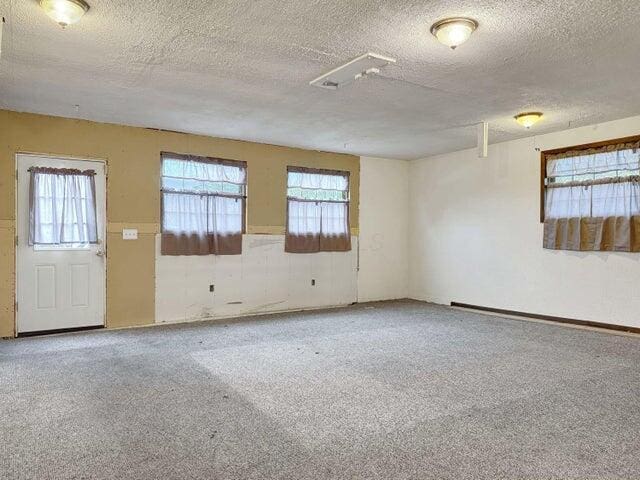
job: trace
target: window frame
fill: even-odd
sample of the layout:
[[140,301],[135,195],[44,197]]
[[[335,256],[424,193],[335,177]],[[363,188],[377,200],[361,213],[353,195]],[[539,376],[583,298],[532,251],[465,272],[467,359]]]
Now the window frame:
[[540,223],[545,223],[546,196],[547,168],[547,157],[553,155],[561,154],[570,151],[579,151],[605,147],[618,144],[640,142],[640,135],[624,137],[578,145],[547,150],[540,152]]
[[245,169],[245,186],[244,195],[236,195],[229,193],[219,193],[203,194],[203,195],[227,197],[228,198],[237,198],[241,199],[242,203],[241,235],[245,235],[247,228],[247,208],[248,186],[248,170],[246,161],[221,158],[215,157],[176,153],[173,152],[161,151],[160,156],[160,174],[159,181],[160,203],[160,234],[167,233],[164,229],[164,208],[163,171],[163,164],[165,157],[180,160],[188,160],[196,162],[240,167]]
[[[286,208],[285,217],[285,251],[292,253],[309,253],[328,252],[347,251],[351,250],[351,171],[347,170],[326,169],[300,166],[293,166],[289,165],[286,170],[285,193]],[[287,250],[287,241],[291,234],[289,229],[290,223],[290,201],[309,203],[322,204],[344,204],[345,210],[347,228],[345,233],[339,235],[347,238],[346,243],[348,243],[348,248],[342,249],[327,249],[319,248],[319,250],[311,252],[293,251]],[[338,176],[346,179],[347,183],[346,188],[346,200],[320,200],[306,199],[289,196],[289,173],[299,173]],[[319,241],[323,237],[321,228],[318,234]]]

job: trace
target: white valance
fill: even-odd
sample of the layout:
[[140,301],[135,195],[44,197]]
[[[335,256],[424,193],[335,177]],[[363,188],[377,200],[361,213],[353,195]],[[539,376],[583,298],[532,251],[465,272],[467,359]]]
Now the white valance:
[[626,170],[636,170],[640,169],[640,149],[633,146],[627,146],[623,149],[617,150],[606,149],[594,150],[576,151],[571,154],[551,155],[547,158],[547,178],[574,176],[590,174],[596,174]]
[[220,193],[245,194],[244,187],[246,183],[246,166],[227,163],[219,163],[178,158],[173,158],[169,156],[164,156],[162,165],[163,191],[188,191],[196,193]]
[[322,173],[308,169],[290,169],[288,172],[288,198],[297,198],[303,200],[348,201],[349,197],[349,177],[348,172]]

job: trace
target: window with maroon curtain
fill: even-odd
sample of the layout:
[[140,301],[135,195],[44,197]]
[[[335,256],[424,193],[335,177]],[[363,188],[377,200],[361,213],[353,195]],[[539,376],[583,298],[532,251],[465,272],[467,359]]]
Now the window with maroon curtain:
[[349,219],[349,172],[315,169],[300,167],[288,167],[287,176],[287,213],[285,245],[285,251],[292,253],[311,253],[325,251],[351,251],[351,243]]
[[246,178],[246,162],[162,153],[162,227],[161,250],[162,255],[227,255],[240,254],[242,250],[242,236],[245,224]]

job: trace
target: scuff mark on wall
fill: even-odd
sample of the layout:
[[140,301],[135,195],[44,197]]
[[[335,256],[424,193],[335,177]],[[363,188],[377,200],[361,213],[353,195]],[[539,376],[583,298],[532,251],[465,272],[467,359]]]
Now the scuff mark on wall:
[[[202,312],[206,312],[207,318],[220,318],[272,312],[347,305],[357,301],[357,237],[352,237],[352,250],[348,252],[323,252],[319,254],[289,254],[284,251],[284,235],[244,235],[242,255],[228,256],[207,256],[205,261],[201,258],[196,261],[190,257],[160,256],[160,235],[156,240],[156,322],[172,322],[202,319]],[[215,293],[211,294],[204,286],[215,283]]]
[[280,239],[274,236],[268,235],[262,235],[258,237],[252,237],[249,241],[247,247],[252,248],[269,247],[275,245],[277,245],[281,243]]

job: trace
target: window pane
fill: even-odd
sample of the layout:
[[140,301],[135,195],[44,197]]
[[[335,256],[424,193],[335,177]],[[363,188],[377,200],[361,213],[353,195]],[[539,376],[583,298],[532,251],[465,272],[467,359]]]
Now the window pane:
[[288,172],[288,187],[287,194],[289,198],[295,198],[304,200],[331,201],[343,201],[345,202],[349,200],[349,191],[348,176],[345,174],[335,174],[305,173],[295,172]]
[[197,195],[165,192],[163,195],[163,231],[175,233],[200,234],[206,234],[207,230],[207,212],[206,197]]
[[330,201],[348,201],[348,191],[334,190],[308,189],[298,187],[288,188],[288,197],[307,200]]
[[638,193],[640,186],[632,177],[640,175],[640,149],[628,148],[627,144],[615,151],[615,146],[592,150],[586,150],[571,156],[551,156],[547,164],[547,185],[559,185],[580,181],[581,185],[547,188],[545,207],[545,215],[551,218],[608,217],[638,215]]
[[326,235],[349,235],[348,220],[348,203],[322,203],[322,233]]
[[301,202],[293,200],[289,200],[288,205],[288,233],[298,235],[319,234],[321,226],[321,209],[319,204],[312,202]]
[[[163,232],[195,234],[203,237],[209,234],[236,234],[242,232],[244,214],[243,199],[246,189],[246,168],[241,166],[225,165],[191,159],[179,159],[164,156],[162,161],[163,217]],[[217,195],[229,195],[229,197]]]
[[162,168],[162,186],[163,190],[202,193],[225,193],[244,196],[246,183],[246,168],[238,166],[216,164],[209,162],[200,162],[193,160],[174,159],[169,157],[163,157]]
[[314,189],[333,190],[348,191],[348,176],[345,174],[329,174],[293,172],[288,172],[288,187],[299,187],[307,189]]
[[209,223],[214,226],[214,230],[220,234],[234,234],[241,233],[242,229],[243,209],[243,203],[241,199],[225,197],[209,197]]
[[590,174],[608,172],[620,170],[636,170],[640,169],[640,149],[622,149],[624,150],[605,151],[593,153],[588,153],[562,158],[551,158],[547,163],[547,177]]
[[330,237],[350,235],[348,219],[349,197],[349,182],[347,174],[318,173],[294,172],[288,172],[288,183],[287,194],[289,199],[288,220],[288,234],[293,235],[307,235],[311,234]]
[[588,217],[591,213],[591,187],[575,186],[577,187],[566,187],[548,188],[546,192],[545,211],[546,218],[565,218]]

